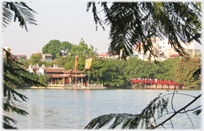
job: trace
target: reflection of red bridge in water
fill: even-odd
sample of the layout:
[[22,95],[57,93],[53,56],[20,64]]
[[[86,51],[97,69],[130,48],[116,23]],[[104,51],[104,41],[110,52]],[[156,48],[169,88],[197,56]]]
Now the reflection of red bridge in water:
[[[162,89],[169,89],[174,89],[175,86],[176,88],[181,87],[183,88],[185,86],[182,84],[178,83],[168,80],[170,81],[157,80],[153,79],[153,80],[137,79],[130,79],[130,80],[133,86],[133,83],[137,83],[137,87],[140,87],[140,83],[143,83],[143,87],[146,89],[147,88],[155,89],[159,89],[159,88],[161,89],[159,86],[160,85],[162,85]],[[149,87],[146,86],[149,85]],[[164,86],[167,85],[166,87]],[[174,86],[173,88],[172,85]],[[154,84],[154,88],[153,86]]]

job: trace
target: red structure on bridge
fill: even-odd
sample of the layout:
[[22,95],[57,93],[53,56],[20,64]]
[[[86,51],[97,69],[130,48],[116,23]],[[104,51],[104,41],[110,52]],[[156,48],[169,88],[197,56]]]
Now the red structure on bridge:
[[[146,89],[147,88],[151,88],[151,89],[155,88],[158,89],[160,84],[161,86],[162,84],[162,89],[171,89],[171,87],[172,85],[176,87],[177,89],[179,86],[183,88],[184,86],[183,84],[177,83],[169,80],[169,81],[158,80],[154,79],[153,80],[139,79],[130,79],[130,80],[133,86],[133,83],[137,83],[138,87],[140,87],[140,84],[143,83],[143,87]],[[151,83],[151,87],[147,87],[148,84],[150,86]],[[165,88],[165,85],[167,85],[167,88]],[[156,85],[156,87],[154,86],[153,88],[153,85]]]

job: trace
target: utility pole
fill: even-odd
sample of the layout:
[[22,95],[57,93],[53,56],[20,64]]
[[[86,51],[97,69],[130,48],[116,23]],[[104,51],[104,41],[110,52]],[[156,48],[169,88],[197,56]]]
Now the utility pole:
[[[90,84],[90,70],[89,68],[88,75],[89,73],[88,78],[88,84]],[[90,51],[89,53],[89,59],[90,57]]]
[[75,75],[76,73],[75,80],[76,85],[77,83],[77,64],[76,66],[77,62],[76,64],[77,60],[77,52],[76,50],[75,63],[75,68],[76,72]]

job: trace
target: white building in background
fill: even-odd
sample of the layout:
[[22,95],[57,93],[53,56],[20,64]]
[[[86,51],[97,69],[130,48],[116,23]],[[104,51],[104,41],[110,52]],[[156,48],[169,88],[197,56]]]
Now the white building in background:
[[[199,44],[195,42],[192,42],[188,43],[180,43],[181,45],[190,56],[191,57],[195,56],[196,55],[200,55],[201,53],[201,49],[197,48],[197,44]],[[177,52],[172,48],[171,47],[166,49],[166,54],[164,55],[168,58],[171,58],[173,56],[179,55],[178,52]]]
[[170,47],[172,46],[168,44],[168,39],[166,39],[160,40],[158,37],[156,42],[158,43],[158,49],[157,47],[158,51],[158,52],[161,56],[162,55],[166,56],[166,49],[172,48]]
[[43,61],[49,62],[50,61],[52,61],[52,55],[50,54],[44,54],[42,55]]
[[[158,59],[157,57],[156,59],[160,61],[162,61],[168,58],[175,57],[175,56],[179,56],[179,55],[173,48],[169,43],[168,45],[168,39],[166,39],[160,40],[159,37],[155,37],[157,38],[152,38],[153,42],[153,46],[154,46],[156,50],[155,49],[155,53],[159,55]],[[199,47],[202,47],[200,46],[195,42],[191,42],[189,43],[181,43],[181,46],[188,52],[190,56],[199,55],[201,54]],[[133,55],[129,56],[137,57],[142,60],[148,60],[149,52],[148,50],[146,54],[144,54],[144,52],[143,48],[144,47],[140,46],[141,42],[139,43],[138,44],[134,50],[134,51]],[[142,47],[140,52],[138,46]],[[154,60],[153,56],[151,59],[152,60]]]

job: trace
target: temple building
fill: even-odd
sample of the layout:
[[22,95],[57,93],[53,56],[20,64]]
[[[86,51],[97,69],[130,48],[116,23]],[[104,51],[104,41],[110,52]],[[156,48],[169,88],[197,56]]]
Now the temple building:
[[75,68],[69,70],[65,70],[65,69],[54,64],[54,66],[52,67],[45,67],[45,65],[42,65],[40,68],[38,64],[34,66],[30,65],[28,69],[27,69],[28,71],[39,75],[40,74],[45,75],[49,77],[50,77],[49,82],[49,83],[53,83],[57,84],[55,83],[60,80],[60,82],[61,80],[63,85],[65,84],[69,84],[73,83],[77,84],[79,83],[83,84],[83,78],[87,75],[84,75],[82,71],[80,71]]

